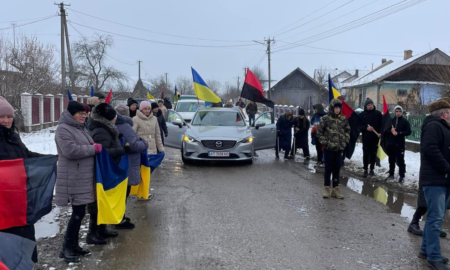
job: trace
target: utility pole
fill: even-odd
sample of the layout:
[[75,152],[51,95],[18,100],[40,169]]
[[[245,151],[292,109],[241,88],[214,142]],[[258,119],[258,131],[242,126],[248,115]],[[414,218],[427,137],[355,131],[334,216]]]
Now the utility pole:
[[268,99],[271,99],[271,60],[271,44],[272,42],[275,43],[275,39],[273,37],[271,40],[270,36],[267,40],[265,37],[264,41],[265,43],[258,41],[253,40],[253,41],[263,45],[267,45],[267,49],[266,51],[268,55]]
[[237,89],[239,92],[240,86],[240,77],[237,77]]
[[247,73],[248,68],[243,68],[244,70],[244,80],[245,80]]
[[167,80],[168,76],[168,73],[165,73],[166,79],[166,90],[168,87],[168,78]]
[[62,2],[58,4],[57,3],[53,3],[58,6],[59,6],[60,10],[60,14],[59,15],[61,18],[61,85],[62,89],[61,92],[64,93],[65,89],[65,80],[66,76],[65,63],[65,36],[65,18],[66,14],[65,11],[64,6],[70,6]]
[[139,68],[138,71],[138,76],[140,82],[141,79],[141,62],[143,61],[139,60],[138,63]]
[[69,66],[70,78],[72,90],[75,86],[75,82],[73,66],[70,45],[68,30],[66,17],[64,16],[65,35],[66,41],[67,50]]

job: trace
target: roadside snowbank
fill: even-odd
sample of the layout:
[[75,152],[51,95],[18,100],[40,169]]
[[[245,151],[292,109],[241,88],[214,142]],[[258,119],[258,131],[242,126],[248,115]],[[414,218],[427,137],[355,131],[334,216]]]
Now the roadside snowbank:
[[21,138],[23,142],[27,147],[31,151],[44,154],[52,154],[56,155],[57,153],[56,146],[54,138],[55,136],[54,132],[56,129],[56,127],[52,127],[31,133],[20,133]]

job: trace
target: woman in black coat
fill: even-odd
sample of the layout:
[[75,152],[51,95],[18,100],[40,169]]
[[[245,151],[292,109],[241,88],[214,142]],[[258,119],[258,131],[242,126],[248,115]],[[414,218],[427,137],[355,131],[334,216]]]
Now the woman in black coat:
[[308,133],[310,126],[310,122],[305,116],[305,112],[304,110],[300,108],[299,111],[299,115],[295,120],[295,126],[294,124],[295,132],[295,146],[292,150],[291,156],[292,155],[293,157],[297,153],[297,149],[300,148],[303,150],[303,154],[306,160],[310,159],[309,147],[308,142]]
[[152,103],[151,106],[153,115],[157,118],[158,123],[160,130],[161,137],[163,145],[164,145],[164,138],[168,136],[168,131],[165,119],[157,103]]
[[[43,156],[42,154],[36,153],[28,150],[28,149],[23,143],[19,135],[16,131],[14,116],[14,109],[4,98],[0,97],[0,161],[6,160],[21,159],[31,158]],[[0,230],[1,232],[13,234],[36,242],[35,235],[35,229],[34,225],[25,225],[27,226],[14,227],[6,229]],[[37,256],[37,250],[35,246],[31,259],[36,263],[38,261]]]

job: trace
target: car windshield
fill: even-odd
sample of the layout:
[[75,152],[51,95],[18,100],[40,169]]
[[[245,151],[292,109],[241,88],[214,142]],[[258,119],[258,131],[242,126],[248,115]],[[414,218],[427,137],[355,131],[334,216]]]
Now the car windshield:
[[242,118],[240,113],[236,112],[220,111],[201,111],[196,114],[194,119],[191,124],[193,125],[210,126],[245,126],[245,123]]
[[[198,108],[198,103],[197,101],[194,101],[190,102],[178,102],[176,110],[178,112],[196,112]],[[205,104],[200,103],[200,107],[201,106]]]

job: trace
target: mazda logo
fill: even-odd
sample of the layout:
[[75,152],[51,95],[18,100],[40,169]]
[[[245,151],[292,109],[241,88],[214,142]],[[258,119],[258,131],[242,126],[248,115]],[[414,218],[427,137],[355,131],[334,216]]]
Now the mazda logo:
[[215,144],[215,146],[220,148],[220,146],[221,148],[223,144],[222,141],[216,141]]

